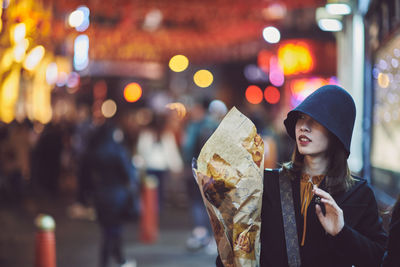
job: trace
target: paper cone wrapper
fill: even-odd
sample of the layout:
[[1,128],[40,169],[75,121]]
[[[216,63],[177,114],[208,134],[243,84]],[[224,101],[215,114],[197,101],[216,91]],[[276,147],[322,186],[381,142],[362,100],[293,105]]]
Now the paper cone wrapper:
[[200,190],[210,219],[217,245],[219,254],[225,267],[238,266],[259,266],[261,218],[261,212],[263,185],[264,146],[262,139],[257,133],[257,129],[251,121],[234,107],[229,111],[216,130],[204,145],[193,168],[193,172]]

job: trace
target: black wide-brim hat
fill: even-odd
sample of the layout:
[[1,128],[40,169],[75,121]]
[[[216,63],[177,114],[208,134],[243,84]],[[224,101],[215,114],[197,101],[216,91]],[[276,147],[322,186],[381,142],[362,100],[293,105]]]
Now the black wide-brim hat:
[[294,109],[287,114],[287,118],[283,121],[288,135],[295,140],[295,127],[299,112],[303,113],[311,117],[327,129],[338,138],[343,145],[347,153],[347,157],[350,153],[350,148],[356,113],[355,102],[349,93],[341,87],[334,85],[325,85],[316,90]]

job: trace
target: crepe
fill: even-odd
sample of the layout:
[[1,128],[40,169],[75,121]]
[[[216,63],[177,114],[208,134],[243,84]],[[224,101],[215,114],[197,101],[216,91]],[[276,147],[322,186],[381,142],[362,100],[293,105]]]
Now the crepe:
[[262,139],[258,134],[255,125],[234,107],[229,111],[216,130],[203,146],[193,171],[211,222],[220,257],[225,267],[238,266],[259,266],[261,218],[261,210],[263,186],[264,145]]

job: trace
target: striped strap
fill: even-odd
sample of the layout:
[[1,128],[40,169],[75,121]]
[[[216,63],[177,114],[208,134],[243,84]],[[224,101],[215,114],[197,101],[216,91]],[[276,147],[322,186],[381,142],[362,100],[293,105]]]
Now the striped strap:
[[293,201],[292,188],[290,178],[282,172],[282,168],[279,171],[279,178],[280,192],[282,212],[284,228],[286,244],[287,253],[288,257],[288,263],[289,267],[298,267],[301,265],[298,239],[296,222]]

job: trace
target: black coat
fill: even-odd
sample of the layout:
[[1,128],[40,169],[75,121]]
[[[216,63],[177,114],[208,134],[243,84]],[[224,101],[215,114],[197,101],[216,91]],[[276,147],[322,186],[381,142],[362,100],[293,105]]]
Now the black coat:
[[387,244],[387,251],[386,251],[382,265],[382,267],[396,267],[400,266],[400,202],[397,202],[397,203],[393,211],[390,226],[388,243]]
[[[315,203],[313,198],[308,209],[307,222],[307,232],[304,246],[300,248],[302,267],[322,266],[327,267],[342,267],[353,266],[360,267],[379,266],[384,252],[384,248],[387,237],[382,227],[374,194],[364,179],[356,178],[358,182],[347,192],[333,196],[336,202],[343,211],[344,215],[345,225],[341,232],[335,237],[325,233],[315,213]],[[261,237],[261,247],[260,266],[265,267],[284,267],[288,266],[279,189],[278,171],[266,170],[264,174],[264,186],[262,210]],[[301,240],[303,229],[303,217],[300,213],[300,181],[298,179],[292,182],[293,196],[298,234],[298,240]],[[221,262],[218,257],[216,266],[222,266]],[[324,190],[324,181],[319,187]]]

